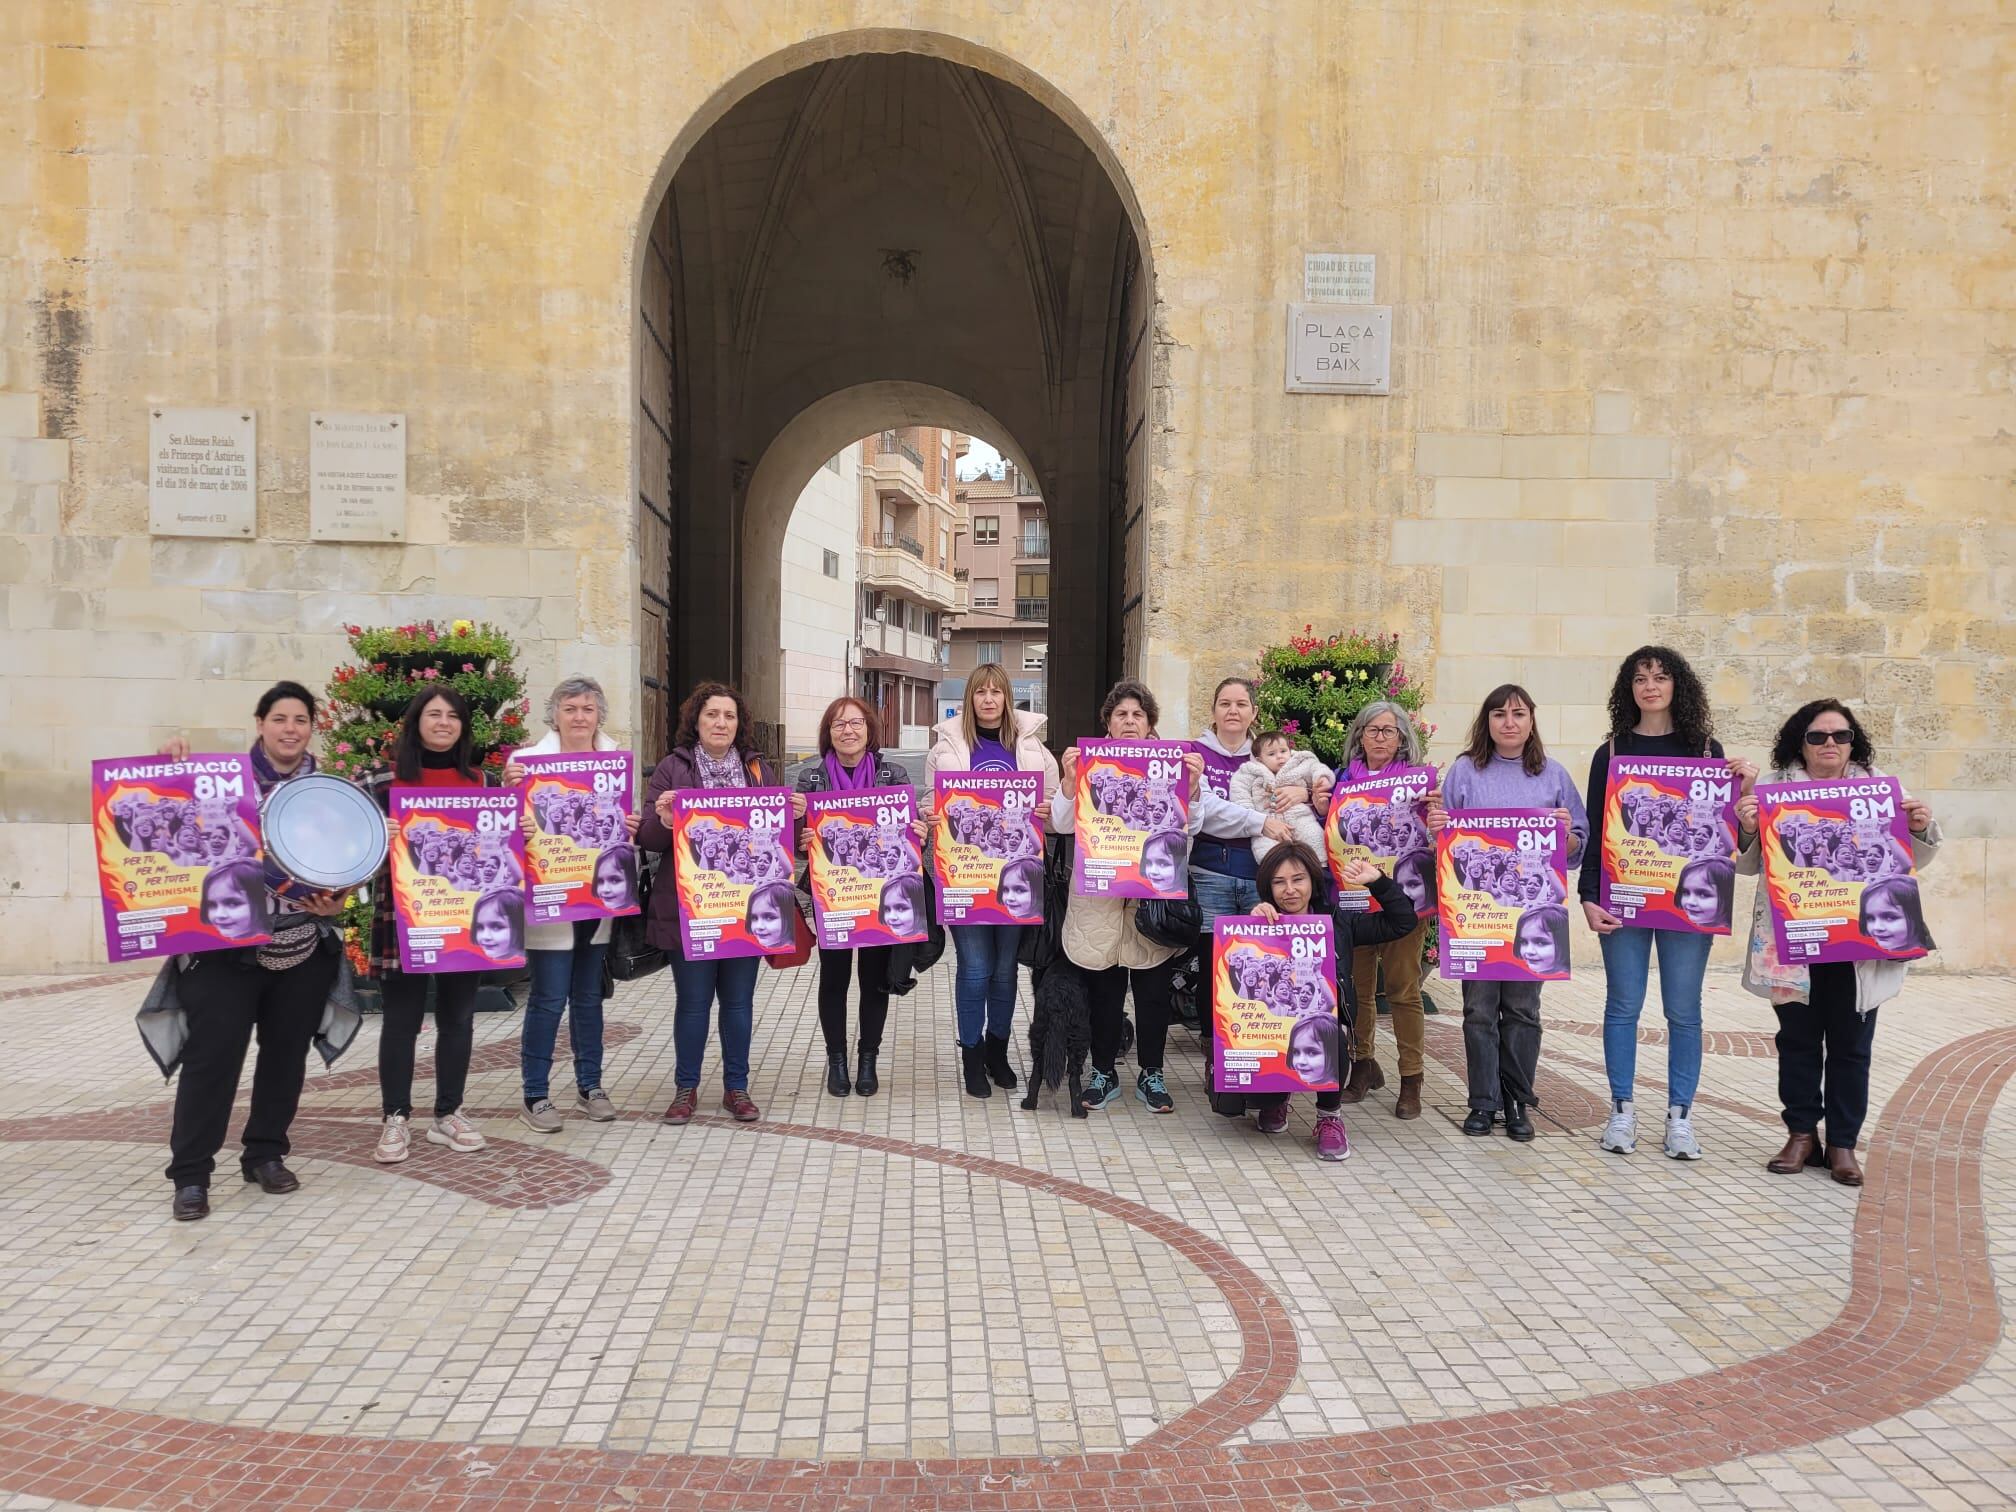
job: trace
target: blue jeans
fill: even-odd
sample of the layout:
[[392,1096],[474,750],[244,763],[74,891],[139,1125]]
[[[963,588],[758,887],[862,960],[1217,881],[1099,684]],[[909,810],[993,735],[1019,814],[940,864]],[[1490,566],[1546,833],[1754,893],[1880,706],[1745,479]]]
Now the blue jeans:
[[724,1089],[747,1091],[755,988],[762,961],[759,956],[689,961],[672,951],[668,965],[675,984],[674,1034],[676,1087],[682,1089],[698,1087],[708,1038],[709,1011],[718,997]]
[[1698,1088],[1702,1056],[1702,983],[1714,937],[1690,932],[1626,927],[1598,937],[1607,981],[1603,1031],[1605,1061],[1613,1099],[1632,1099],[1637,1049],[1637,1027],[1647,991],[1650,961],[1657,948],[1662,1004],[1668,1027],[1668,1104],[1691,1105]]
[[1206,942],[1207,958],[1215,920],[1219,915],[1236,916],[1250,914],[1259,901],[1255,880],[1201,869],[1193,866],[1190,872],[1191,890],[1202,914],[1202,933]]
[[1018,981],[1017,953],[1022,930],[1019,926],[967,925],[949,925],[956,953],[955,1002],[958,1040],[964,1046],[979,1045],[983,1030],[999,1039],[1009,1038]]
[[590,943],[599,923],[591,920],[576,924],[574,948],[567,950],[527,950],[531,978],[521,1043],[521,1069],[524,1097],[528,1104],[547,1097],[554,1048],[563,1010],[567,1012],[577,1088],[585,1094],[601,1085],[603,1042],[602,968],[608,945]]

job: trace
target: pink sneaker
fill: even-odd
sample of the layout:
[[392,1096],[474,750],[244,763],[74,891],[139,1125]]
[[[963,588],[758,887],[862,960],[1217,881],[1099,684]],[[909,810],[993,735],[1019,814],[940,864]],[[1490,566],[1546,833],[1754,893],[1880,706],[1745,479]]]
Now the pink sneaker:
[[1257,1114],[1257,1126],[1260,1132],[1272,1135],[1284,1131],[1288,1122],[1288,1104],[1284,1099],[1277,1104],[1261,1108]]
[[1342,1161],[1350,1157],[1351,1149],[1343,1121],[1336,1113],[1319,1113],[1315,1127],[1315,1145],[1318,1158],[1327,1161]]

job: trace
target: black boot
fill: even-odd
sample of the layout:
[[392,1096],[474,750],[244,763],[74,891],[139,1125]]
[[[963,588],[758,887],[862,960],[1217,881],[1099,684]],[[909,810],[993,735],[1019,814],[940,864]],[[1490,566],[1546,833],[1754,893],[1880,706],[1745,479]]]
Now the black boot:
[[865,1096],[875,1095],[879,1089],[876,1063],[879,1052],[862,1050],[859,1055],[855,1086],[856,1095]]
[[1535,1138],[1535,1131],[1525,1104],[1514,1101],[1507,1103],[1505,1111],[1505,1127],[1508,1138],[1520,1142],[1529,1142]]
[[1008,1060],[1009,1039],[1002,1037],[996,1037],[990,1031],[984,1038],[984,1057],[987,1073],[995,1085],[1007,1090],[1014,1090],[1018,1085],[1018,1079]]
[[833,1096],[846,1096],[851,1092],[846,1054],[842,1052],[829,1053],[828,1062],[827,1091]]
[[968,1095],[978,1098],[990,1097],[993,1089],[989,1082],[984,1063],[984,1051],[981,1045],[961,1045],[960,1049],[965,1091]]

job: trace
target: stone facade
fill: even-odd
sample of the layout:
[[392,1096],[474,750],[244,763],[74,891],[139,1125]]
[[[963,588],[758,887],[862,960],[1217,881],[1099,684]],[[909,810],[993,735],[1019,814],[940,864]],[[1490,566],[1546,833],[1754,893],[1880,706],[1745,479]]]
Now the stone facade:
[[[1193,725],[1216,678],[1304,623],[1396,629],[1431,680],[1442,754],[1484,687],[1517,676],[1541,698],[1543,728],[1571,767],[1586,760],[1616,657],[1648,635],[1685,648],[1710,676],[1731,744],[1756,754],[1783,712],[1823,690],[1858,704],[1889,766],[1936,804],[1952,842],[1927,882],[1945,967],[2008,969],[2016,890],[1989,850],[2012,835],[2016,541],[2007,482],[2016,468],[2016,262],[2007,171],[2016,143],[2002,67],[2016,22],[1989,0],[1706,9],[1663,0],[1526,6],[1123,0],[1103,6],[783,4],[268,6],[193,0],[101,7],[22,0],[0,26],[0,219],[12,232],[0,273],[0,817],[0,968],[43,968],[100,959],[83,816],[86,759],[150,748],[169,730],[236,746],[260,684],[333,666],[343,621],[480,614],[521,636],[534,686],[579,669],[609,685],[619,733],[638,729],[664,659],[661,521],[763,475],[762,457],[721,457],[697,499],[668,500],[640,397],[679,396],[647,334],[676,247],[651,257],[653,219],[680,162],[730,108],[796,68],[860,53],[914,52],[1011,83],[1051,115],[1001,124],[1034,190],[1069,151],[1089,151],[1116,185],[1142,256],[1139,278],[1111,290],[1107,371],[1086,375],[1106,336],[1059,324],[1044,361],[1077,414],[1124,389],[1103,437],[1067,425],[1032,465],[1055,515],[1060,566],[1074,522],[1110,513],[1097,570],[1125,619],[1110,655],[1163,693],[1168,729]],[[148,403],[245,404],[260,416],[260,512],[254,541],[149,539],[144,462]],[[1281,344],[1305,249],[1371,252],[1395,323],[1391,396],[1287,395]],[[398,546],[311,544],[306,521],[307,414],[320,408],[397,409],[409,416],[410,535]],[[944,401],[896,415],[854,406],[773,481],[787,501],[839,442],[885,424],[952,424],[1012,449],[1024,422],[961,410],[958,372],[884,372]],[[1060,309],[1091,285],[1039,205],[1022,220]],[[1122,498],[1086,498],[1072,456],[1136,454]],[[1075,706],[1092,680],[1059,632],[1051,689]],[[734,537],[703,542],[707,576],[739,582]],[[903,124],[913,165],[929,160],[934,116]]]

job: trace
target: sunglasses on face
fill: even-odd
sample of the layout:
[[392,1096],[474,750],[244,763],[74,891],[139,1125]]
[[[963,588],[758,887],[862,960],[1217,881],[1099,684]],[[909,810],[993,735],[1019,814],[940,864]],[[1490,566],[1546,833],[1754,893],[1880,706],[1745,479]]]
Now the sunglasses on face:
[[1804,737],[1804,743],[1809,746],[1818,747],[1830,742],[1842,745],[1850,745],[1853,739],[1853,732],[1849,730],[1837,730],[1831,731],[1809,730]]

